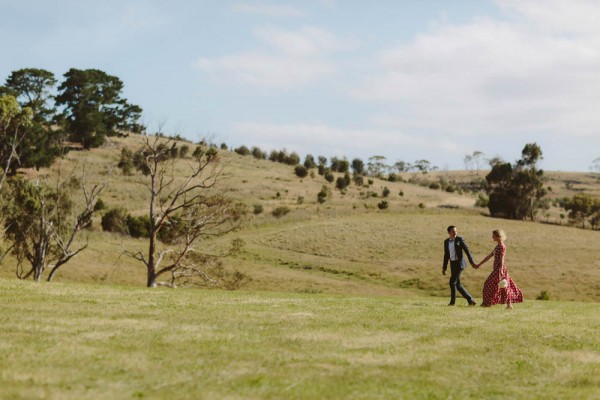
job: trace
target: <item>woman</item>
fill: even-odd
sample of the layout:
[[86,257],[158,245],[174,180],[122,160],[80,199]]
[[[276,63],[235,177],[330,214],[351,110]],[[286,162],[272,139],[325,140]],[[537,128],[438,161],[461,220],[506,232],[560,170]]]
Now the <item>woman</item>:
[[[502,229],[493,230],[492,238],[497,244],[494,250],[475,267],[477,269],[493,256],[494,258],[493,270],[486,280],[483,289],[483,299],[482,306],[487,307],[497,304],[506,304],[506,309],[512,309],[512,303],[518,303],[523,301],[523,294],[508,274],[505,262],[506,245],[503,243],[506,239],[506,235]],[[501,289],[498,284],[502,279],[506,279],[508,285]]]

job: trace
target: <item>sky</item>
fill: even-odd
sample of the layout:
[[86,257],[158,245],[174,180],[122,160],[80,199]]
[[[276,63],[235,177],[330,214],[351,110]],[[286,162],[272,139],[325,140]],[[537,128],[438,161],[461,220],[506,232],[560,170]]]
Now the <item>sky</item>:
[[600,154],[600,1],[592,0],[249,0],[18,0],[0,0],[0,37],[4,38],[0,55],[0,84],[14,71],[23,68],[42,68],[54,73],[59,82],[70,68],[101,70],[124,81],[123,97],[144,109],[142,121],[151,133],[161,129],[165,134],[180,135],[194,141],[205,139],[232,147],[257,146],[266,152],[284,149],[301,155],[368,159],[382,155],[388,164],[426,159],[441,170],[465,169],[464,157],[478,150],[487,158],[499,157],[508,162],[517,161],[525,144],[537,142],[544,154],[539,166],[548,171],[587,171]]

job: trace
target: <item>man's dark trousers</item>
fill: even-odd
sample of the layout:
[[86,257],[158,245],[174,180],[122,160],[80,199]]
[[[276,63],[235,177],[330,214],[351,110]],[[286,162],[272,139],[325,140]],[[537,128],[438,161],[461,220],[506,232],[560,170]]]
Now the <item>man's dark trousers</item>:
[[449,282],[450,287],[451,291],[451,297],[450,304],[454,304],[456,299],[456,290],[469,302],[469,304],[473,302],[473,298],[468,292],[462,285],[460,281],[460,277],[463,270],[461,267],[461,261],[450,261],[451,272],[451,276]]

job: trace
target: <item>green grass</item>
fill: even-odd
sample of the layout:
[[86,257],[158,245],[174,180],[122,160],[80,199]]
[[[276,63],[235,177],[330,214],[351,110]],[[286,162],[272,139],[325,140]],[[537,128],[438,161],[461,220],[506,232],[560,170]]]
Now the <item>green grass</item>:
[[596,303],[526,301],[510,311],[497,306],[492,308],[446,307],[447,299],[427,297],[351,296],[295,293],[149,289],[103,285],[25,282],[0,278],[0,398],[69,399],[185,398],[196,399],[493,399],[596,399],[600,397],[600,306]]

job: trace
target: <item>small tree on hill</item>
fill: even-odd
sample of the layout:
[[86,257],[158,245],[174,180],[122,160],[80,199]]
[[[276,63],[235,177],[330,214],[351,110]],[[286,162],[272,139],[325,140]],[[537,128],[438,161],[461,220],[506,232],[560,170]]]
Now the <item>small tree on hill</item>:
[[514,167],[509,163],[496,163],[487,176],[489,200],[488,207],[492,216],[514,219],[529,219],[533,220],[536,212],[536,205],[541,204],[539,200],[547,193],[544,187],[543,171],[537,169],[537,163],[542,157],[542,150],[536,143],[525,145],[522,152],[522,158],[516,162]]
[[[158,136],[152,137],[146,136],[144,145],[134,155],[134,167],[144,175],[143,183],[148,193],[149,240],[147,252],[125,252],[145,265],[147,274],[147,287],[162,285],[173,287],[190,284],[214,286],[232,286],[239,282],[240,274],[227,278],[222,267],[221,258],[240,249],[241,241],[234,241],[229,249],[220,254],[205,254],[194,246],[203,238],[221,236],[239,227],[247,213],[246,206],[228,198],[216,191],[222,169],[217,149],[213,147],[196,149],[192,161],[180,161],[187,164],[185,174],[175,173],[176,159],[170,158],[170,148],[174,146],[170,139],[162,140]],[[168,243],[159,243],[161,232],[169,230]]]
[[[89,186],[84,172],[82,180],[72,178],[62,181],[57,181],[54,187],[39,181],[33,182],[17,177],[10,180],[10,201],[3,205],[2,210],[5,219],[4,223],[6,240],[11,243],[11,251],[17,260],[17,276],[21,279],[32,277],[35,281],[40,281],[46,268],[52,268],[47,280],[50,282],[59,269],[87,247],[87,243],[83,245],[76,245],[75,240],[81,231],[89,225],[99,196],[106,186],[106,183]],[[83,197],[78,206],[74,195],[77,188],[81,189]],[[30,268],[24,268],[25,263],[29,264]]]

